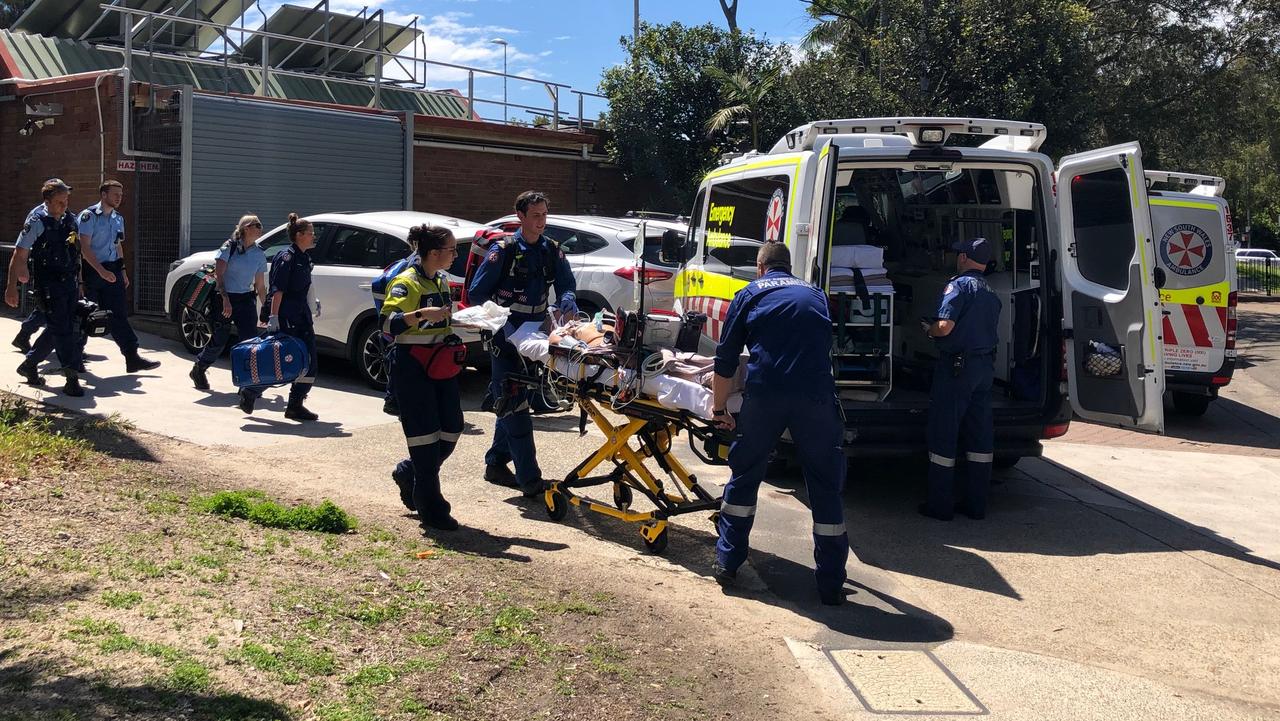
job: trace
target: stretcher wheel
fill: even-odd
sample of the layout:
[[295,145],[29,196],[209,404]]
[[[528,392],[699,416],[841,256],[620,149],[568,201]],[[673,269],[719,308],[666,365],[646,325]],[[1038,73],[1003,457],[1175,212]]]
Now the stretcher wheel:
[[656,555],[660,555],[666,550],[668,542],[668,530],[665,526],[652,540],[642,534],[645,547],[648,552]]
[[630,487],[623,483],[614,483],[613,488],[613,499],[615,507],[619,510],[624,511],[628,510],[632,504],[633,500],[633,493]]
[[548,516],[553,521],[557,522],[563,520],[567,514],[568,502],[567,498],[561,492],[552,490],[547,493],[544,500]]

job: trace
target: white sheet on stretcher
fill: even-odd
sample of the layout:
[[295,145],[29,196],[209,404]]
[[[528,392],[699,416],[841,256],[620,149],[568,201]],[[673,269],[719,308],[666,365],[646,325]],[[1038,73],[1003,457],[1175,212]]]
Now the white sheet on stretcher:
[[[708,389],[691,381],[662,374],[658,374],[646,378],[641,389],[643,395],[656,401],[663,407],[691,412],[705,419],[712,419],[712,392]],[[543,363],[557,373],[571,379],[591,379],[602,370],[600,366],[573,362],[561,356],[552,356],[549,350],[550,342],[547,334],[541,330],[541,323],[529,322],[519,327],[508,339],[523,357]],[[633,379],[635,371],[617,371],[606,368],[595,382],[615,388],[619,386],[619,372],[624,380],[629,381]],[[728,405],[730,411],[736,412],[740,405],[740,397],[732,397]]]

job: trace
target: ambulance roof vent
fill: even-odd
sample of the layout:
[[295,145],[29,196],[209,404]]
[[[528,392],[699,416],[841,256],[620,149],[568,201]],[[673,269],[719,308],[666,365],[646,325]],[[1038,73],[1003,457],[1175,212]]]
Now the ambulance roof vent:
[[878,118],[827,120],[817,121],[798,127],[784,135],[771,149],[770,153],[779,153],[812,150],[818,138],[824,135],[841,134],[855,135],[872,133],[880,134],[904,135],[916,146],[943,146],[951,135],[967,135],[994,136],[984,147],[1020,151],[1036,151],[1046,139],[1046,129],[1043,124],[991,119],[915,117],[910,118]]
[[1222,197],[1225,193],[1225,181],[1222,177],[1182,173],[1147,170],[1145,176],[1149,185],[1153,183],[1161,183],[1178,186],[1177,191],[1197,195],[1216,197]]

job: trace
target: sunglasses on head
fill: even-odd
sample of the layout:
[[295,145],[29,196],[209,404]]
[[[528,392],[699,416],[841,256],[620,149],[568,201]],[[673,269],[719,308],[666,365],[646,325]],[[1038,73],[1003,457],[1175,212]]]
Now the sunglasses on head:
[[253,222],[246,224],[245,228],[256,228],[260,229],[264,226],[259,222]]

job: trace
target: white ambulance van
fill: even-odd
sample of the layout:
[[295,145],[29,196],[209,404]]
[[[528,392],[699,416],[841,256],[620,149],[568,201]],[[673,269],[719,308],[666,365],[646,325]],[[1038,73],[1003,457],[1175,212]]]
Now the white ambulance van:
[[[1101,423],[1162,433],[1164,380],[1161,305],[1156,286],[1156,242],[1139,144],[1130,143],[1069,156],[1057,164],[1037,151],[1047,135],[1041,124],[987,119],[929,118],[879,118],[817,121],[789,132],[767,152],[737,157],[709,173],[700,186],[691,214],[688,246],[673,242],[662,250],[668,262],[682,262],[676,281],[676,310],[706,312],[702,351],[714,351],[732,295],[755,277],[756,251],[764,241],[783,241],[791,248],[795,274],[828,291],[835,333],[833,361],[846,422],[846,450],[851,457],[923,453],[935,348],[920,330],[920,318],[935,316],[941,292],[955,272],[951,243],[963,237],[984,236],[997,248],[987,279],[1002,301],[994,406],[997,462],[1006,466],[1041,452],[1041,440],[1065,434],[1072,414]],[[979,146],[974,136],[991,136]]]
[[1157,277],[1162,305],[1162,333],[1165,356],[1166,393],[1179,413],[1201,416],[1222,387],[1230,383],[1235,366],[1238,286],[1230,210],[1224,198],[1225,181],[1218,177],[1147,170],[1152,221],[1157,254],[1157,266],[1164,274]]

